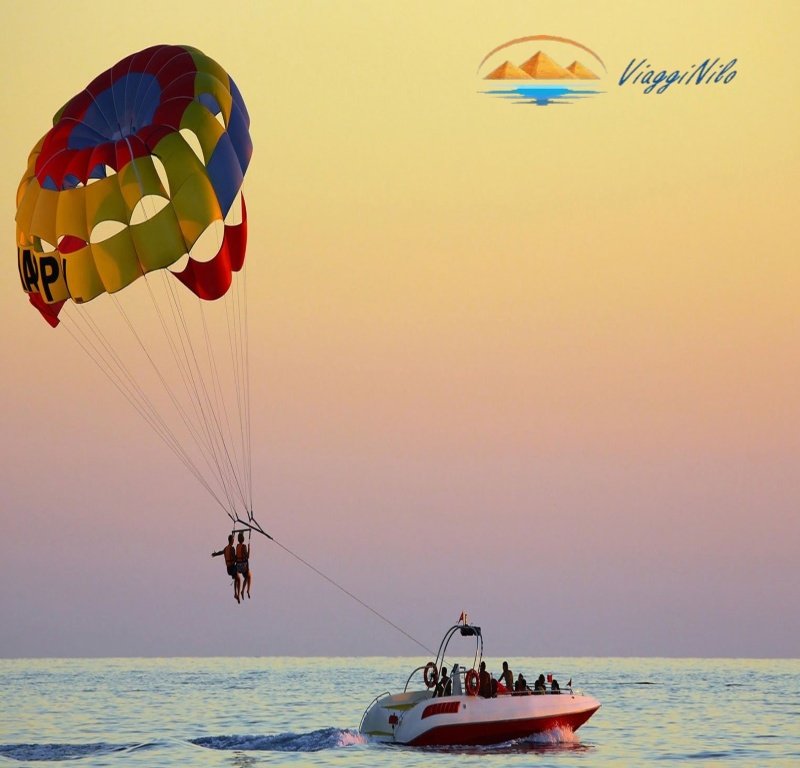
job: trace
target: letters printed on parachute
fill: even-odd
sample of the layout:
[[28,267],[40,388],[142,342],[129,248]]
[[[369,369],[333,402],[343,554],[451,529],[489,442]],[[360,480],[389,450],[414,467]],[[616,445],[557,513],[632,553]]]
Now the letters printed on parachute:
[[[187,46],[158,45],[128,56],[91,82],[54,115],[53,126],[33,149],[17,193],[17,243],[19,273],[23,289],[48,322],[55,327],[64,301],[86,302],[103,293],[115,293],[152,270],[168,269],[201,299],[213,300],[225,294],[244,261],[247,225],[241,186],[252,152],[247,109],[234,81],[218,64],[198,50]],[[209,226],[225,222],[217,252],[209,259],[192,259],[192,249]]]

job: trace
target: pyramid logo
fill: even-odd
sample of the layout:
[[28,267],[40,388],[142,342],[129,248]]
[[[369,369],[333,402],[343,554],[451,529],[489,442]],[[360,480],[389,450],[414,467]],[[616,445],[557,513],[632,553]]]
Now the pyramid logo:
[[[534,35],[515,39],[494,48],[483,58],[477,70],[481,81],[480,93],[512,102],[542,106],[574,103],[602,93],[602,81],[606,74],[606,68],[601,58],[592,50],[580,42],[567,38],[549,35]],[[559,61],[571,61],[568,65],[564,67]],[[505,58],[511,53],[513,48],[514,58]],[[582,53],[576,55],[576,48]]]

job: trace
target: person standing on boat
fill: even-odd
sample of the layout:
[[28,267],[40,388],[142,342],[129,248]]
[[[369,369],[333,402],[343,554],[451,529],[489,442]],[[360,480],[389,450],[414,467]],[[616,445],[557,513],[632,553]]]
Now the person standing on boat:
[[502,662],[503,671],[500,673],[499,680],[505,687],[508,693],[513,692],[514,684],[513,673],[509,668],[507,660]]
[[448,672],[447,667],[443,666],[442,665],[440,678],[436,686],[434,697],[446,697],[452,695],[452,681],[446,672]]
[[212,552],[212,557],[223,555],[228,575],[232,577],[234,581],[234,596],[237,602],[240,602],[240,581],[236,563],[236,554],[234,544],[234,534],[228,535],[228,545],[221,550],[216,552]]

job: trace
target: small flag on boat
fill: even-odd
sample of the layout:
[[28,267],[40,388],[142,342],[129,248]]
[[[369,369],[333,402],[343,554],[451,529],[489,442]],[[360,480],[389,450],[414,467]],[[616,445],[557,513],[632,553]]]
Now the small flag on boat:
[[570,678],[567,684],[567,687],[570,688],[571,688],[572,684],[572,678]]
[[462,611],[459,618],[458,623],[462,623],[467,624],[468,622],[468,615],[466,612]]

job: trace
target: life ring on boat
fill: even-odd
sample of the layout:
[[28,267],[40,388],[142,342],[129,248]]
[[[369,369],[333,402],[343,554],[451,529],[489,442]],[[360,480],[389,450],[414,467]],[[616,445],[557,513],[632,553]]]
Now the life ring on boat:
[[424,669],[423,675],[425,684],[428,689],[433,688],[438,681],[438,671],[434,662],[428,662]]
[[474,668],[467,671],[465,678],[465,687],[468,696],[475,696],[478,694],[479,686],[479,676],[477,671]]

